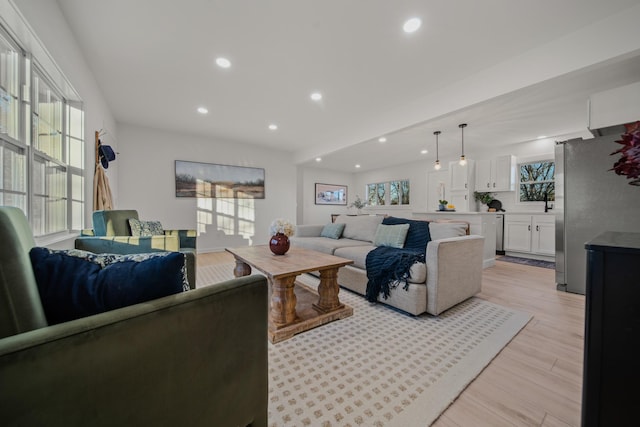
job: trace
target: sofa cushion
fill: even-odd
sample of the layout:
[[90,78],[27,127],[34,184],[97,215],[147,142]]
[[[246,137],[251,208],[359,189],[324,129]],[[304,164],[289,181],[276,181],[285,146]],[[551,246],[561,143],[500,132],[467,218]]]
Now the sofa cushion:
[[351,266],[366,270],[366,257],[369,252],[376,247],[372,245],[365,245],[363,246],[357,246],[338,248],[335,250],[334,255],[340,257],[349,259],[355,261]]
[[343,237],[345,238],[364,241],[373,243],[378,226],[381,222],[382,224],[383,216],[364,215],[354,216],[340,215],[336,218],[335,223],[344,223],[345,227],[343,233]]
[[76,250],[66,251],[35,247],[30,252],[32,266],[47,320],[51,324],[59,323],[103,312],[181,292],[189,287],[186,280],[185,259],[183,254],[176,252],[163,252],[129,255],[97,254]]
[[466,235],[466,232],[468,227],[468,223],[442,222],[430,222],[429,227],[432,240],[437,240],[454,237],[458,237]]
[[128,221],[130,226],[131,232],[131,236],[139,237],[146,236],[160,235],[164,235],[164,231],[162,226],[159,221],[142,221],[135,218],[129,218]]
[[323,237],[310,237],[298,238],[294,236],[290,238],[292,245],[333,255],[335,250],[339,248],[357,246],[369,246],[371,243],[350,239],[343,238],[337,239],[330,239]]
[[426,247],[429,241],[432,240],[429,230],[429,222],[425,221],[405,219],[406,218],[386,217],[382,223],[386,225],[403,224],[409,224],[409,228],[404,245],[404,249],[409,249],[421,251],[426,251]]
[[325,237],[333,239],[339,239],[341,236],[345,227],[345,223],[331,223],[324,226],[321,232],[320,237]]
[[409,227],[409,224],[401,224],[391,225],[379,224],[374,239],[374,246],[384,246],[396,248],[403,248]]

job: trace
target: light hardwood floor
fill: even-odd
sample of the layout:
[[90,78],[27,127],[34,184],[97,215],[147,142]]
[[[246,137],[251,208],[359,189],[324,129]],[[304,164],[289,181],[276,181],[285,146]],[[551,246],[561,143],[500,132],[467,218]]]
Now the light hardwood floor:
[[[497,261],[496,266],[483,270],[483,289],[479,297],[495,303],[531,313],[534,319],[518,334],[440,417],[433,425],[437,427],[465,427],[534,426],[555,427],[580,425],[585,296],[555,291],[555,270]],[[232,261],[232,257],[227,253],[198,254],[198,265]]]

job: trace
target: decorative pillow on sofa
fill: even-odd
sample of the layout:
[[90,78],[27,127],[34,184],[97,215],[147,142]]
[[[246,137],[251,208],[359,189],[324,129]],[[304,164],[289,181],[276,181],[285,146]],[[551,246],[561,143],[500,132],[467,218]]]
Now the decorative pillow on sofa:
[[404,245],[404,249],[410,249],[425,252],[427,244],[431,239],[429,228],[430,222],[425,221],[408,219],[395,217],[386,217],[381,223],[386,225],[409,224],[409,228]]
[[176,252],[163,252],[127,255],[99,254],[76,250],[66,251],[35,247],[29,253],[44,310],[49,324],[55,324],[143,302],[188,290],[184,254]]
[[160,235],[164,235],[164,231],[162,226],[159,221],[143,221],[133,218],[128,219],[131,230],[131,236],[139,237],[146,236]]
[[334,239],[339,239],[341,236],[345,227],[345,223],[331,223],[324,226],[321,232],[320,236],[329,238]]
[[409,227],[409,224],[386,225],[380,224],[377,229],[373,243],[376,246],[383,246],[395,248],[403,248]]

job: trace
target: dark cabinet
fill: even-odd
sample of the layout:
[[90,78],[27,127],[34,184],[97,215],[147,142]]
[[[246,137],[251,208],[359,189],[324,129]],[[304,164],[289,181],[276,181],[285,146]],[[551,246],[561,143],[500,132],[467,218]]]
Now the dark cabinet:
[[640,233],[605,232],[586,244],[587,254],[587,268],[583,386],[582,426],[639,426],[638,406],[640,402]]

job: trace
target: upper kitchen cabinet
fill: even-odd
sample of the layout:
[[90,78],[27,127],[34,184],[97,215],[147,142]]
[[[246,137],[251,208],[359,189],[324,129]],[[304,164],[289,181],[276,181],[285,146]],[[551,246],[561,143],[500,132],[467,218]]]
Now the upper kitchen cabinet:
[[449,165],[450,179],[451,186],[449,191],[469,190],[474,188],[473,181],[474,183],[474,161],[468,159],[467,162],[464,166],[460,165],[458,161],[451,161]]
[[474,167],[475,165],[473,160],[468,160],[464,166],[460,165],[458,161],[452,161],[449,165],[450,189],[447,194],[448,201],[456,206],[456,211],[463,212],[475,211],[475,200],[473,196],[475,176]]
[[514,191],[516,179],[516,158],[512,155],[505,155],[490,159],[477,161],[475,169],[475,190],[481,192]]

